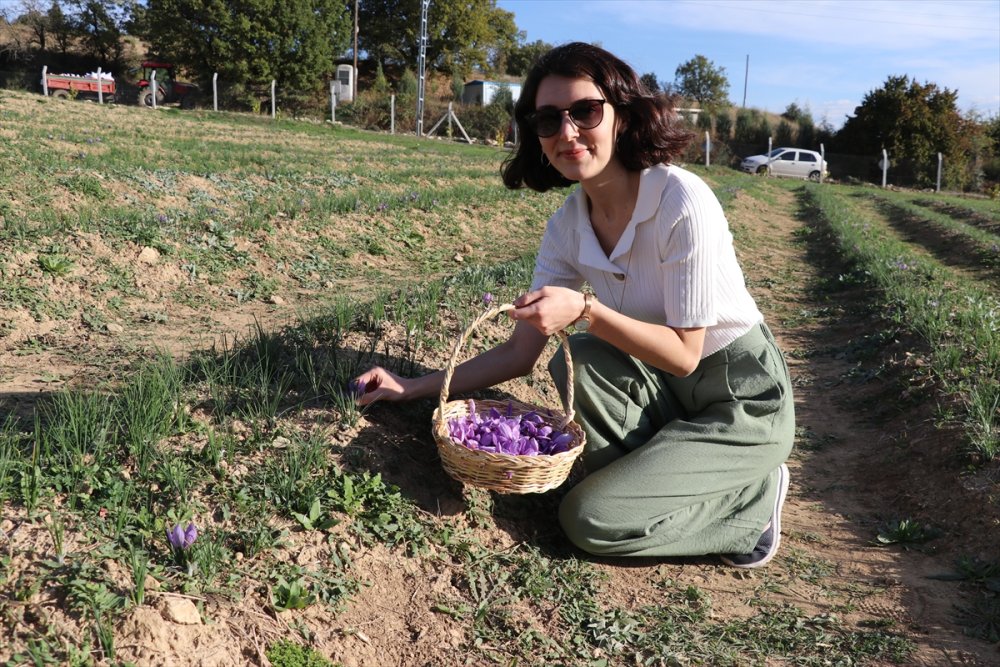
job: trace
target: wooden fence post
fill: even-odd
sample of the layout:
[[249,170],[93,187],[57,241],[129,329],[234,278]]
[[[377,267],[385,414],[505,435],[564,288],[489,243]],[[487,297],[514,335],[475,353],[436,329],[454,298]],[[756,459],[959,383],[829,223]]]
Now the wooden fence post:
[[212,80],[213,98],[213,111],[218,111],[218,97],[217,84],[218,72],[214,72]]

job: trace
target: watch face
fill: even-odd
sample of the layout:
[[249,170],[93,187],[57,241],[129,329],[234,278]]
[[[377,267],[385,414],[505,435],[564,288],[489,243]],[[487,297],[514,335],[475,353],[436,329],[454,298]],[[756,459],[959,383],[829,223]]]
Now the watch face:
[[574,322],[573,326],[576,332],[585,332],[589,329],[590,321],[586,319],[581,318]]

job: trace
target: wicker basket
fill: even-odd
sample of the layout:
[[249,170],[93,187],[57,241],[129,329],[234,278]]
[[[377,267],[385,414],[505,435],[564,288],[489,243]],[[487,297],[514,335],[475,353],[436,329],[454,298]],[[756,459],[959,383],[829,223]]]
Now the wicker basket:
[[534,411],[550,426],[571,435],[573,439],[567,451],[552,455],[541,454],[534,456],[498,454],[470,449],[453,441],[450,436],[448,425],[451,419],[467,417],[469,413],[469,400],[447,401],[450,382],[462,348],[470,334],[483,322],[515,307],[511,303],[489,309],[472,322],[456,343],[451,357],[446,367],[438,406],[433,415],[433,430],[439,453],[445,470],[458,481],[502,493],[512,494],[541,493],[557,487],[567,478],[576,459],[583,450],[585,439],[582,429],[573,421],[574,413],[572,409],[574,377],[570,350],[565,332],[559,332],[567,367],[567,390],[563,412],[541,408],[517,401],[475,401],[477,411],[481,414],[493,407],[503,414],[522,415]]

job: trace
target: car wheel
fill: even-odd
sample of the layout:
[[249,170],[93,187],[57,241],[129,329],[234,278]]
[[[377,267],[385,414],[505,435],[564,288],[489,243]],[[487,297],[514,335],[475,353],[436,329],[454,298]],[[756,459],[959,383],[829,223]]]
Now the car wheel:
[[820,172],[818,171],[813,171],[809,174],[808,179],[811,181],[815,182],[819,182],[820,178]]
[[763,165],[758,167],[756,173],[759,175],[766,175],[768,172],[768,167],[765,165]]

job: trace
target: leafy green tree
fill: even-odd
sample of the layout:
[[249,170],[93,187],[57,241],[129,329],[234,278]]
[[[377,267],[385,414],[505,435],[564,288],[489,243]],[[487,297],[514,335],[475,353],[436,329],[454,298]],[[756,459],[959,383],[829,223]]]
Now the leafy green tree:
[[102,65],[121,62],[123,51],[124,26],[131,16],[132,4],[128,2],[117,2],[113,0],[73,0],[70,4],[76,31],[88,54],[98,59]]
[[58,47],[59,51],[62,55],[66,55],[73,36],[74,27],[70,19],[63,11],[59,0],[53,0],[48,10],[46,15],[49,31]]
[[47,43],[50,32],[49,23],[46,13],[42,10],[42,6],[40,0],[22,0],[21,5],[23,11],[15,20],[15,24],[25,25],[30,29],[33,41],[37,44],[40,51],[45,51],[47,47]]
[[687,98],[696,100],[702,108],[713,109],[730,105],[728,98],[729,84],[724,67],[717,66],[703,55],[696,55],[695,57],[677,67],[675,73],[675,88],[677,92]]
[[407,97],[416,97],[418,90],[418,82],[416,76],[412,70],[408,68],[406,68],[400,78],[397,91],[400,96]]
[[725,142],[730,139],[732,132],[732,120],[728,112],[720,112],[715,115],[715,134],[718,139]]
[[[466,73],[477,67],[487,69],[499,54],[510,52],[516,43],[517,31],[513,14],[496,6],[496,0],[439,0],[430,4],[428,12],[428,38],[425,55],[429,67],[442,71]],[[421,0],[361,0],[359,7],[359,50],[365,51],[377,63],[410,66],[416,66],[419,54]]]
[[778,146],[790,146],[794,143],[793,138],[793,130],[791,124],[786,119],[782,118],[776,129],[775,136],[775,141]]
[[227,84],[261,83],[276,79],[282,90],[304,95],[317,93],[334,73],[336,57],[346,52],[352,36],[353,19],[344,0],[245,0],[239,3],[220,0],[148,0],[141,22],[143,32],[154,51],[195,72],[206,83],[216,71]]
[[799,117],[798,126],[798,132],[796,140],[797,145],[804,148],[818,148],[818,143],[816,140],[816,130],[811,113],[807,113]]
[[[545,53],[553,48],[552,44],[539,40],[529,43],[518,43],[511,47],[505,57],[505,67],[501,70],[512,76],[526,76],[533,64]],[[523,33],[519,33],[519,39]]]
[[650,72],[644,74],[640,77],[640,81],[644,84],[649,91],[654,94],[660,92],[661,88],[656,76],[655,73]]
[[375,75],[371,88],[372,92],[383,96],[391,94],[391,88],[387,78],[380,64],[379,66],[378,64]]
[[935,182],[937,163],[936,153],[941,152],[949,162],[962,161],[962,148],[960,139],[963,127],[962,119],[957,109],[957,92],[929,82],[922,84],[905,75],[889,77],[881,88],[869,92],[834,138],[837,152],[877,155],[884,149],[888,152],[895,176],[901,183],[928,186]]
[[793,102],[788,104],[785,110],[781,115],[785,120],[792,122],[798,122],[802,116],[806,113],[797,103]]

